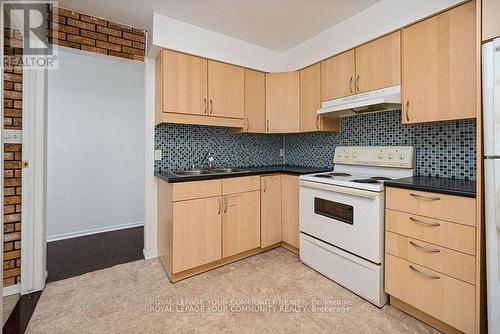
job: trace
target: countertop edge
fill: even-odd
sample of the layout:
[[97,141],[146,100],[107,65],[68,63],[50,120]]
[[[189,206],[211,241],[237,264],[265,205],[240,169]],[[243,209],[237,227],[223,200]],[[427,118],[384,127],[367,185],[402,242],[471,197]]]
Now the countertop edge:
[[448,189],[436,187],[422,185],[410,184],[399,183],[396,181],[386,181],[385,184],[386,187],[394,188],[407,189],[421,191],[425,191],[457,196],[473,198],[476,198],[476,193],[474,192],[465,191],[454,189]]

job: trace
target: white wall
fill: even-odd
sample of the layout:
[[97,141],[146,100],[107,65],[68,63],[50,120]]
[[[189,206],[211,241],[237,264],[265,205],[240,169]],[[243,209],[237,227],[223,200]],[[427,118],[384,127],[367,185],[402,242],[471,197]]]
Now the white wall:
[[264,71],[275,72],[297,70],[383,35],[462,2],[464,0],[381,0],[363,11],[315,36],[291,49],[281,53],[179,21],[154,13],[152,37],[153,51],[152,58],[160,48],[166,48]]
[[47,240],[49,241],[110,230],[140,225],[144,223],[144,172],[145,158],[144,147],[145,133],[144,104],[144,63],[137,62],[64,48],[60,48],[59,57],[59,69],[50,71],[48,82],[48,138],[47,167]]

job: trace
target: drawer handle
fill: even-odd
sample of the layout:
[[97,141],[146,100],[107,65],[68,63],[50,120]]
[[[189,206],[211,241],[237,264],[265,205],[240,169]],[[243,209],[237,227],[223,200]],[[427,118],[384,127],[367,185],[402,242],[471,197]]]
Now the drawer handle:
[[422,221],[412,217],[409,217],[409,218],[412,222],[426,226],[433,227],[437,227],[441,225],[439,223],[435,223]]
[[227,197],[224,197],[224,204],[223,202],[224,206],[223,204],[224,208],[224,213],[227,213],[228,202],[227,201]]
[[425,252],[432,253],[439,253],[440,251],[439,249],[429,248],[422,246],[417,244],[412,241],[409,241],[409,245],[410,244],[416,248]]
[[411,265],[408,267],[416,273],[420,275],[425,278],[432,279],[440,279],[440,277],[436,275],[428,274],[424,273],[421,271],[417,269]]
[[222,199],[218,198],[218,215],[220,215],[221,211],[221,200]]
[[428,197],[412,193],[410,193],[410,195],[416,198],[429,201],[436,201],[442,199],[439,197]]

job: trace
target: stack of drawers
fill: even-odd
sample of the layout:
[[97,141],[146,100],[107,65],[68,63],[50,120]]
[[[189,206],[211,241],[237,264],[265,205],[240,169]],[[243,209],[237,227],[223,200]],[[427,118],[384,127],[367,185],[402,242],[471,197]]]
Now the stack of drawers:
[[386,188],[386,204],[385,289],[388,294],[452,327],[466,333],[475,332],[476,238],[476,200],[472,198],[394,188]]

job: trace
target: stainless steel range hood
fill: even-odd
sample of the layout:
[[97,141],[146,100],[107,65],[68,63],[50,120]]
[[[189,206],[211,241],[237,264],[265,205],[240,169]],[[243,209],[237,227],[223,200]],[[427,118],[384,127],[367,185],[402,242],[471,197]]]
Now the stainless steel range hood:
[[369,92],[332,100],[322,102],[322,108],[316,111],[318,115],[336,117],[342,117],[355,115],[363,113],[379,112],[400,109],[401,107],[401,86],[399,85]]

